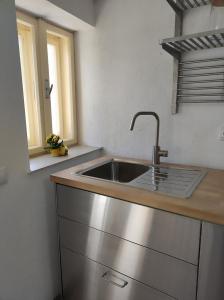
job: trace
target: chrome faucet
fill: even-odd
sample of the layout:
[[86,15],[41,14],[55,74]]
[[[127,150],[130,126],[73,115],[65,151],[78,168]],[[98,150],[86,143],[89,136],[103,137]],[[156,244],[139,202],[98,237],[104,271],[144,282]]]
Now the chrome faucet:
[[139,112],[134,115],[131,125],[130,130],[133,131],[135,124],[136,120],[139,116],[146,115],[154,116],[157,122],[156,139],[155,145],[153,148],[153,154],[152,161],[153,165],[159,165],[160,163],[160,157],[168,157],[168,151],[164,150],[161,150],[159,144],[159,137],[160,121],[159,116],[154,112],[148,112],[142,111],[144,112]]

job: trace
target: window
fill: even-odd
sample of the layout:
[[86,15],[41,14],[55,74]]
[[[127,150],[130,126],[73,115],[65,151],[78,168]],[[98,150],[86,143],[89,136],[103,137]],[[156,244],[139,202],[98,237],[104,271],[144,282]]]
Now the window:
[[46,137],[51,133],[60,135],[65,142],[69,145],[77,143],[76,124],[75,93],[74,62],[74,47],[73,34],[56,26],[49,24],[45,21],[36,19],[22,13],[17,13],[18,40],[19,44],[20,59],[22,79],[28,144],[30,154],[34,154],[42,151],[45,144]]

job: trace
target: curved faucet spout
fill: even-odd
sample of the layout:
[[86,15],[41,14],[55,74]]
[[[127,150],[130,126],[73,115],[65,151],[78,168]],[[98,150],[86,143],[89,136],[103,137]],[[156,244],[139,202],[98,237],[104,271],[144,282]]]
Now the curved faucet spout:
[[159,138],[160,122],[159,115],[154,112],[141,111],[141,112],[136,113],[133,118],[131,125],[130,130],[133,131],[135,124],[136,120],[139,116],[143,116],[148,115],[152,116],[156,119],[157,123],[156,138],[155,147],[154,145],[153,152],[153,157],[152,159],[153,165],[157,165],[160,164],[160,157],[167,157],[168,155],[168,151],[164,150],[161,150],[159,146]]
[[136,113],[133,118],[131,125],[130,130],[133,131],[135,124],[136,120],[139,116],[143,116],[147,115],[154,116],[157,122],[156,138],[156,142],[155,146],[158,147],[159,145],[159,136],[160,124],[160,120],[158,114],[154,112],[148,111],[150,112],[145,111],[141,111],[141,112]]

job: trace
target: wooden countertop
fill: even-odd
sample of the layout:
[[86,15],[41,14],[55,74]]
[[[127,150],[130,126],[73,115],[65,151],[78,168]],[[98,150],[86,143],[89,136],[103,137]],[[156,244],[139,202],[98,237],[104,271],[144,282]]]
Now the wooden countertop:
[[[59,172],[55,174],[51,175],[51,181],[60,184],[88,191],[116,198],[130,202],[170,212],[206,221],[217,224],[224,225],[224,170],[207,169],[208,173],[194,192],[191,198],[185,199],[181,198],[171,197],[161,194],[117,183],[81,176],[77,173],[113,158],[108,156],[102,157]],[[141,163],[149,165],[149,161],[136,160],[132,159],[123,159],[121,160]],[[188,166],[169,164],[162,164],[163,166],[187,168]],[[116,158],[120,159],[120,157],[112,157]]]

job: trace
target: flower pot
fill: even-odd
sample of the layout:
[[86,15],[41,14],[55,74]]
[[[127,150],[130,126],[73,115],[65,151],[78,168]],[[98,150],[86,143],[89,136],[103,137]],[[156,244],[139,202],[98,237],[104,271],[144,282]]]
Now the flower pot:
[[58,149],[50,149],[50,152],[51,156],[56,157],[60,156],[61,155],[60,152],[60,148],[56,148]]
[[68,148],[66,146],[62,146],[62,148],[61,146],[59,150],[61,151],[59,151],[60,155],[60,156],[64,156],[68,154]]

